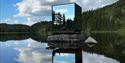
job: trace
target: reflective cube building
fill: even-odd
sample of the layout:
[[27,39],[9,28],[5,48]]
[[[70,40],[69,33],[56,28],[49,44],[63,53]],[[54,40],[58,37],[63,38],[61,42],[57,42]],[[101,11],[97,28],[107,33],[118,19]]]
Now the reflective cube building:
[[81,23],[79,21],[78,23],[77,17],[81,15],[81,7],[75,3],[68,3],[66,4],[61,4],[53,5],[52,8],[52,17],[53,29],[60,30],[74,30],[77,28],[74,26],[78,26],[76,25]]

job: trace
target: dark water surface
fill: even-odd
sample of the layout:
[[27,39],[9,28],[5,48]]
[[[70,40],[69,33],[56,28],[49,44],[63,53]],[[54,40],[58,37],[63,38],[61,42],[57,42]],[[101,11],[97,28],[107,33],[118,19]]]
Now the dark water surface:
[[[124,44],[125,44],[124,42],[123,44],[124,40],[123,41],[121,36],[120,38],[117,34],[92,34],[92,38],[93,36],[98,42],[95,46],[91,47],[89,47],[86,45],[85,45],[77,43],[54,43],[54,45],[52,45],[51,43],[40,41],[34,40],[31,38],[29,38],[19,37],[24,39],[18,39],[18,41],[15,37],[15,39],[6,39],[10,36],[2,38],[1,37],[0,46],[0,63],[123,63],[124,61],[123,59],[125,58],[124,53],[125,55]],[[55,46],[56,48],[49,47],[50,43],[51,45],[51,46]],[[81,48],[79,49],[76,48],[80,45],[81,46]],[[12,38],[11,35],[10,37]],[[67,48],[62,48],[65,47]],[[82,47],[81,45],[83,45]],[[73,47],[75,48],[72,48]]]

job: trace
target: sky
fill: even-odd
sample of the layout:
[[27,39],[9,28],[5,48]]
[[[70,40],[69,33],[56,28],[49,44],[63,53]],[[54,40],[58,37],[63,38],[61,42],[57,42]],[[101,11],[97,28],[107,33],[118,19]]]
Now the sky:
[[103,7],[107,5],[109,5],[119,0],[0,0],[0,23],[16,24],[25,24],[31,26],[31,25],[40,21],[46,21],[44,20],[51,21],[51,5],[57,4],[68,3],[74,2],[81,6],[82,7],[82,11],[84,12],[90,10],[99,8]]
[[20,0],[0,0],[0,23],[4,23],[15,24],[20,23],[21,24],[25,24],[27,22],[26,19],[27,18],[19,17],[14,17],[14,14],[15,16],[18,12],[15,6],[15,3],[22,1]]

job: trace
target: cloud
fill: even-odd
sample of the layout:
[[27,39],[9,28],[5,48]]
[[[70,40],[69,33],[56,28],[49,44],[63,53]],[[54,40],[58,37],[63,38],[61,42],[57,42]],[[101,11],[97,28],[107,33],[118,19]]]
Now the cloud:
[[21,50],[20,51],[19,57],[18,61],[22,63],[51,63],[52,61],[51,57],[52,57],[49,52],[50,51],[46,51],[46,54],[45,52],[41,52],[34,50],[31,48],[26,48]]
[[59,13],[57,12],[64,13],[68,12],[68,10],[66,9],[59,9],[54,11],[56,12]]
[[59,2],[62,3],[64,2],[62,1],[68,1],[66,0],[61,1],[63,0],[22,0],[22,1],[16,4],[17,8],[17,10],[20,12],[16,15],[19,16],[50,16],[51,14],[51,5],[52,5]]
[[111,58],[110,58],[103,56],[105,55],[93,54],[95,53],[91,54],[86,52],[83,52],[83,63],[121,63],[116,60]]
[[67,57],[70,55],[66,53],[57,53],[56,55],[58,56]]
[[27,22],[28,20],[27,24],[30,25],[31,25],[39,21],[51,20],[51,5],[59,3],[67,3],[71,1],[65,0],[22,0],[22,1],[17,3],[16,5],[17,9],[19,12],[16,16],[23,16],[27,17]]
[[57,60],[53,63],[68,63],[70,62],[63,61],[59,61]]
[[80,0],[82,1],[76,0],[78,1],[74,1],[78,3],[76,4],[78,4],[82,7],[82,11],[92,10],[95,9],[103,7],[107,5],[109,5],[113,3],[119,1],[117,0]]
[[31,39],[28,39],[27,43],[28,42],[26,47],[22,48],[15,48],[19,53],[17,60],[18,61],[22,63],[51,63],[52,61],[52,54],[51,56],[52,51],[50,50],[46,50],[47,44],[43,43],[43,44],[35,41]]
[[16,4],[17,10],[20,12],[15,16],[23,16],[27,17],[28,22],[29,20],[28,25],[31,25],[39,21],[47,20],[51,20],[51,18],[46,18],[49,17],[51,16],[51,5],[56,4],[68,3],[75,2],[81,6],[82,7],[82,11],[85,11],[98,8],[103,7],[107,5],[111,4],[119,0],[23,0],[17,3]]

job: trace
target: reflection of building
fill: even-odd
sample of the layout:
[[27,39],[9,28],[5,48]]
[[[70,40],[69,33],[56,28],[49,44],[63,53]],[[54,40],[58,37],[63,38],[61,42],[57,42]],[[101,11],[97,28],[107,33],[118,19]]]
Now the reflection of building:
[[[56,53],[62,54],[60,53],[65,54],[74,54],[75,56],[75,63],[82,63],[83,62],[82,53],[82,49],[53,49],[52,47],[53,50],[52,55],[52,63],[54,63],[55,58],[54,60]],[[68,59],[67,58],[67,60],[68,60]],[[51,48],[50,48],[50,49],[51,49]]]
[[63,16],[59,13],[53,15],[56,17],[54,19],[54,24],[57,25],[63,24]]

